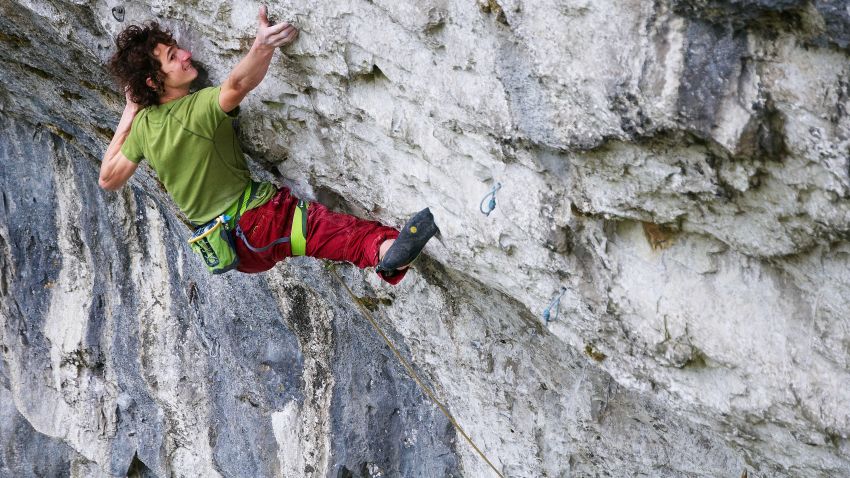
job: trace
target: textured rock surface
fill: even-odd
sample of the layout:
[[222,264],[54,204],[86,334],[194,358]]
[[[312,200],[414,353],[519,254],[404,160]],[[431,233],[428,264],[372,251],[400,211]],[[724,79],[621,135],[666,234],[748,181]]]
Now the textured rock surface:
[[35,431],[26,419],[17,412],[12,395],[8,388],[10,383],[4,373],[0,375],[0,413],[3,418],[0,422],[0,476],[68,476],[70,472],[70,457],[73,453],[71,448],[57,439],[52,439]]
[[[429,1],[421,2],[278,2],[271,14],[296,20],[303,32],[295,46],[277,56],[266,80],[242,105],[241,132],[257,173],[334,207],[396,225],[425,203],[431,205],[444,236],[399,288],[384,287],[369,273],[338,267],[347,282],[505,476],[741,476],[840,476],[850,474],[850,275],[850,61],[850,7],[840,0],[652,1]],[[50,452],[34,457],[5,444],[0,469],[37,477],[41,470],[70,470],[71,476],[487,476],[490,471],[406,374],[329,271],[310,259],[293,260],[259,276],[208,277],[182,244],[188,232],[168,199],[146,169],[118,194],[97,189],[97,167],[122,102],[102,67],[115,34],[126,24],[159,17],[192,52],[210,84],[222,81],[253,38],[256,3],[159,1],[125,3],[123,24],[112,16],[116,2],[41,0],[0,1],[0,186],[0,309],[2,354],[3,442],[35,443]],[[480,215],[477,202],[498,180],[502,185],[493,214]],[[545,328],[538,317],[563,286],[559,318]]]

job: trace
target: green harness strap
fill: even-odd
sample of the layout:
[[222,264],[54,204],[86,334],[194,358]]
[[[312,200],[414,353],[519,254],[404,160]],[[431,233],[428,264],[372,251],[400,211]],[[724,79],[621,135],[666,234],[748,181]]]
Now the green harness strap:
[[290,239],[291,251],[293,256],[301,256],[305,255],[306,249],[307,221],[307,215],[308,203],[303,200],[299,200],[298,204],[295,210],[291,228]]
[[[273,246],[281,243],[290,242],[291,256],[302,256],[306,254],[307,212],[309,203],[303,200],[299,200],[295,209],[289,237],[281,237],[262,247],[254,247],[248,240],[238,223],[241,212],[237,215],[235,229],[236,236],[240,238],[248,249],[256,253],[261,253],[266,251]],[[254,188],[252,183],[251,191],[249,195],[249,202],[254,194]]]

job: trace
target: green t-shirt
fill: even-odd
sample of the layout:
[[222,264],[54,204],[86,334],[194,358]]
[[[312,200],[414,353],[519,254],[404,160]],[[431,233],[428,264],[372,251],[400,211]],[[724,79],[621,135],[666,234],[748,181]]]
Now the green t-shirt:
[[234,204],[251,180],[248,168],[233,127],[233,121],[239,108],[228,114],[223,111],[218,103],[220,86],[201,90],[165,104],[148,107],[139,112],[134,119],[130,132],[120,151],[131,161],[137,163],[146,158],[177,205],[194,224],[204,223],[216,217]]

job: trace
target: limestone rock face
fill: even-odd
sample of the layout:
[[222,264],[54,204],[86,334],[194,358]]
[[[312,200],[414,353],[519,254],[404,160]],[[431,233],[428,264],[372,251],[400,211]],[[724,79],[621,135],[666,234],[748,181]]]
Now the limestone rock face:
[[[845,0],[467,1],[276,2],[269,10],[276,21],[291,20],[302,29],[297,43],[278,53],[265,80],[241,105],[240,135],[256,175],[339,210],[393,225],[429,205],[443,232],[398,287],[386,286],[372,272],[298,257],[262,274],[210,276],[184,243],[189,234],[182,217],[146,166],[117,194],[97,188],[98,167],[124,102],[103,66],[122,27],[154,19],[172,29],[202,72],[201,85],[221,83],[253,41],[258,3],[216,1],[3,0],[0,8],[0,267],[0,476],[496,476],[416,382],[368,322],[364,307],[495,468],[504,476],[850,476],[850,7]],[[494,211],[481,214],[481,199],[499,183]]]

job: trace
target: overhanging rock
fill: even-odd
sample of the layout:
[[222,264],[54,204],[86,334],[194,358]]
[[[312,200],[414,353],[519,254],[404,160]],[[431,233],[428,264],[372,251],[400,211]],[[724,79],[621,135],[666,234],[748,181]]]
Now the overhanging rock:
[[[255,173],[338,209],[394,225],[428,204],[444,234],[398,288],[385,287],[370,274],[339,265],[344,280],[504,476],[579,475],[748,476],[838,476],[850,473],[850,423],[848,233],[850,229],[850,71],[847,40],[849,10],[840,1],[558,2],[553,1],[316,2],[271,5],[272,16],[295,19],[302,32],[296,44],[278,54],[265,81],[243,102],[239,127]],[[43,465],[79,476],[173,476],[488,476],[489,469],[399,365],[342,286],[319,262],[298,258],[258,276],[209,277],[183,244],[189,231],[154,177],[145,168],[118,194],[97,188],[97,169],[124,100],[103,69],[116,34],[129,23],[156,19],[173,30],[212,85],[222,81],[253,39],[257,6],[221,2],[16,0],[0,3],[0,131],[0,304],[3,392],[15,405],[4,409],[4,424],[29,423],[19,434],[51,448]],[[539,316],[563,287],[557,319],[546,328]],[[499,182],[497,209],[483,216],[478,203]],[[0,470],[35,470],[27,455],[0,462]]]

